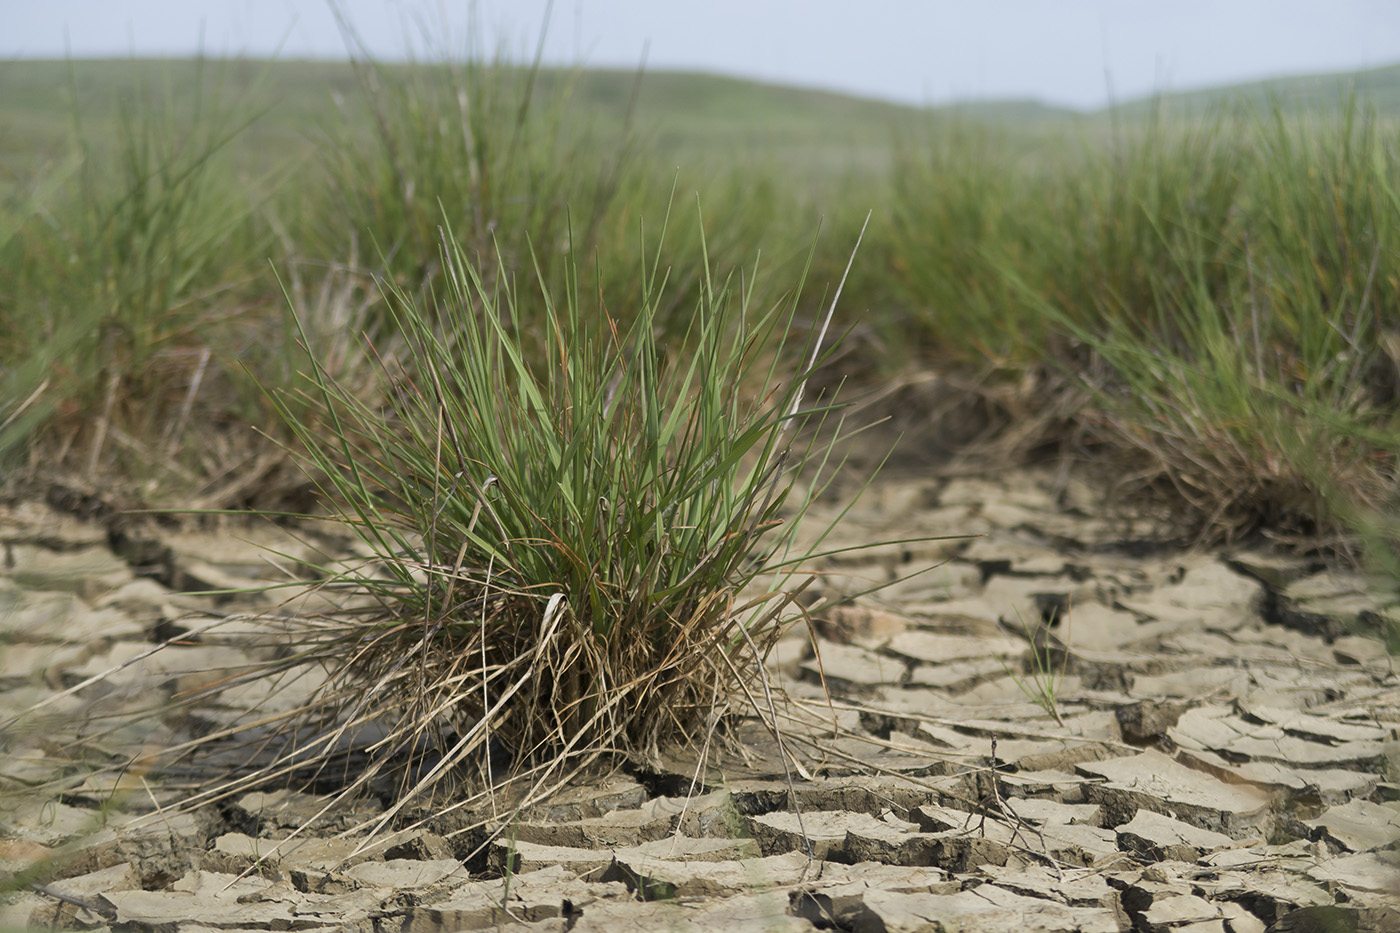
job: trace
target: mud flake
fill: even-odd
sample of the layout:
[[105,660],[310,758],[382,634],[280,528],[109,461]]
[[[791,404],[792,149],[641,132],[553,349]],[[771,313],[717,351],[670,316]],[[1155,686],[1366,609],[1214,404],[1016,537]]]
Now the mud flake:
[[618,849],[597,849],[542,845],[499,838],[492,843],[488,862],[495,871],[504,872],[508,865],[517,873],[537,871],[557,866],[581,877],[600,877],[616,858],[645,861],[666,860],[683,863],[695,861],[723,861],[757,857],[760,852],[752,839],[693,838],[678,836]]
[[1236,764],[1215,752],[1182,748],[1176,755],[1178,761],[1192,768],[1220,778],[1228,783],[1253,785],[1268,793],[1285,792],[1316,795],[1324,805],[1341,804],[1352,798],[1369,796],[1379,784],[1379,774],[1332,768],[1294,768],[1272,761],[1247,762]]
[[825,682],[834,692],[851,691],[860,693],[881,685],[899,684],[905,679],[907,666],[904,662],[858,646],[834,644],[826,644],[821,647],[820,657],[804,662],[801,667],[810,682]]
[[1094,601],[1073,605],[1059,625],[1071,646],[1091,646],[1094,652],[1109,652],[1143,640],[1144,634],[1137,617],[1132,613]]
[[146,626],[114,608],[95,610],[73,593],[22,589],[0,577],[0,632],[16,641],[87,644],[120,638],[140,639],[144,637]]
[[1201,557],[1184,562],[1179,571],[1179,580],[1162,585],[1142,596],[1120,600],[1121,607],[1140,616],[1155,620],[1166,627],[1158,631],[1174,631],[1187,626],[1194,628],[1204,623],[1218,632],[1241,628],[1256,618],[1263,599],[1263,587],[1259,582],[1236,572],[1218,559]]
[[1222,915],[1219,907],[1200,897],[1188,894],[1155,899],[1143,913],[1143,918],[1150,929],[1180,928],[1190,924],[1199,924],[1219,919]]
[[1034,854],[1052,859],[1057,862],[1073,866],[1089,867],[1103,864],[1119,857],[1118,841],[1112,830],[1079,824],[1049,823],[1028,833],[1022,828],[1021,837],[1022,848]]
[[1019,656],[1024,649],[1024,641],[1006,636],[994,636],[945,634],[923,630],[912,630],[895,634],[884,646],[885,651],[905,659],[930,664],[941,664],[961,660],[995,657],[1011,658]]
[[1038,825],[1050,824],[1081,825],[1096,827],[1102,827],[1103,815],[1102,808],[1095,804],[1072,804],[1050,799],[1028,797],[1026,798],[1008,798],[1003,801],[1004,807],[1019,819]]
[[1374,721],[1362,722],[1347,721],[1341,717],[1311,714],[1292,709],[1279,709],[1256,704],[1249,704],[1242,707],[1242,711],[1257,719],[1270,723],[1287,733],[1312,741],[1336,744],[1349,741],[1384,741],[1396,737],[1394,727],[1387,727]]
[[1043,865],[1032,865],[1014,868],[988,865],[979,868],[979,872],[985,875],[999,887],[1020,895],[1039,898],[1079,907],[1113,907],[1115,891],[1106,881],[1100,872],[1084,869],[1052,869]]
[[682,929],[696,933],[811,933],[815,928],[810,921],[788,914],[789,894],[782,890],[694,902],[670,901],[637,902],[633,901],[608,901],[586,908],[571,928],[571,933],[650,933],[657,930]]
[[1400,841],[1400,809],[1363,800],[1353,800],[1343,805],[1331,807],[1317,818],[1305,821],[1306,825],[1322,830],[1328,838],[1350,852],[1365,852],[1384,848]]
[[557,866],[578,876],[597,877],[612,863],[613,854],[610,850],[546,845],[504,838],[493,839],[488,855],[488,863],[492,870],[503,874],[507,872],[524,873]]
[[[852,811],[878,817],[890,809],[901,815],[940,796],[961,794],[967,790],[964,782],[958,777],[937,776],[912,779],[900,776],[867,774],[817,779],[798,783],[793,788],[797,804],[803,811]],[[731,783],[730,790],[737,813],[749,815],[772,812],[788,807],[789,789],[785,781],[748,781]]]
[[1262,869],[1224,871],[1208,876],[1195,878],[1192,882],[1193,889],[1213,902],[1222,905],[1231,901],[1247,903],[1266,922],[1271,922],[1301,907],[1333,904],[1334,897],[1325,887],[1309,880],[1301,874],[1302,863],[1290,870]]
[[1378,639],[1355,635],[1345,635],[1334,640],[1331,645],[1332,657],[1338,664],[1359,667],[1377,675],[1383,676],[1394,672],[1397,664],[1383,642]]
[[860,914],[865,896],[872,890],[882,890],[900,893],[954,894],[961,890],[960,882],[951,880],[937,868],[892,866],[875,863],[859,863],[850,867],[831,863],[819,863],[805,882],[791,896],[791,911],[796,916],[805,918],[825,928],[835,925],[839,929],[855,929],[855,918]]
[[[751,833],[765,856],[794,852],[807,853],[810,842],[812,856],[819,860],[841,859],[849,833],[883,836],[891,832],[891,824],[868,814],[843,811],[816,811],[800,813],[781,811],[750,817]],[[918,825],[900,822],[893,827],[899,831],[916,831]]]
[[1122,848],[1158,861],[1168,859],[1189,862],[1195,861],[1205,854],[1238,845],[1231,837],[1186,823],[1147,809],[1140,809],[1129,822],[1117,827],[1118,840]]
[[618,853],[612,870],[603,877],[609,880],[622,880],[644,900],[679,898],[724,897],[741,893],[795,885],[805,877],[811,864],[805,854],[794,852],[765,857],[730,861],[704,862],[677,862],[638,855],[634,853]]
[[946,754],[941,747],[917,738],[892,731],[886,740],[871,739],[862,734],[853,734],[823,741],[820,748],[814,748],[804,760],[806,768],[815,775],[844,777],[873,773],[919,776],[944,773]]
[[82,520],[38,500],[11,501],[0,505],[0,544],[31,544],[58,551],[72,551],[103,544],[109,539],[106,527],[102,523]]
[[1225,559],[1228,566],[1240,573],[1258,580],[1274,589],[1281,589],[1298,580],[1316,573],[1322,569],[1322,565],[1314,561],[1264,549],[1236,551]]
[[1007,739],[998,741],[996,751],[998,762],[1011,765],[1020,770],[1034,771],[1047,770],[1061,770],[1072,767],[1078,763],[1111,757],[1113,753],[1102,743],[1069,739]]
[[465,868],[455,859],[424,860],[408,859],[388,859],[383,861],[366,861],[346,869],[345,876],[365,885],[398,891],[441,886],[453,887],[470,879]]
[[1353,632],[1366,620],[1384,616],[1392,607],[1382,605],[1375,594],[1385,588],[1379,581],[1361,574],[1332,571],[1326,571],[1288,584],[1279,595],[1277,608],[1272,621],[1307,634],[1318,636],[1330,641]]
[[[999,773],[998,780],[1005,786],[1016,789],[1027,798],[1049,796],[1065,804],[1082,804],[1085,799],[1083,787],[1096,779],[1056,769],[1024,770],[1013,773]],[[1093,825],[1101,825],[1102,815],[1099,822]]]
[[756,842],[750,838],[699,838],[678,835],[667,838],[613,851],[615,855],[635,859],[665,860],[679,863],[732,861],[757,858],[760,854]]
[[395,910],[392,914],[396,929],[422,931],[474,930],[494,926],[506,919],[501,909],[505,898],[505,884],[499,880],[482,882],[476,881],[470,882],[452,891],[447,897],[426,903],[416,903]]
[[81,664],[91,649],[83,644],[33,643],[5,644],[0,652],[0,681],[44,683],[57,684],[63,672]]
[[1187,699],[1211,695],[1240,696],[1247,693],[1251,685],[1250,674],[1246,671],[1226,666],[1197,666],[1185,670],[1156,675],[1134,675],[1131,679],[1131,692],[1137,696],[1165,697]]
[[[213,927],[237,927],[275,929],[309,928],[319,925],[299,916],[297,909],[298,893],[289,886],[255,876],[242,878],[209,872],[191,872],[166,890],[131,890],[110,892],[101,896],[116,912],[115,926],[127,928],[177,929],[180,924],[201,923]],[[358,919],[347,909],[336,919],[326,917],[323,925],[328,929],[369,916],[365,910]]]
[[1105,783],[1088,785],[1086,792],[1090,800],[1102,804],[1113,825],[1125,822],[1140,809],[1145,808],[1236,839],[1265,834],[1272,823],[1269,796],[1254,788],[1229,784],[1181,765],[1161,753],[1149,750],[1135,756],[1078,764],[1078,771],[1105,779]]
[[232,809],[232,820],[246,827],[255,827],[258,833],[285,831],[314,828],[318,830],[340,830],[364,821],[381,812],[382,808],[377,801],[362,798],[349,803],[339,802],[333,807],[329,797],[283,789],[271,791],[255,791],[239,797]]
[[678,813],[673,811],[663,812],[646,808],[635,810],[617,810],[598,817],[585,819],[570,823],[558,823],[535,821],[514,823],[510,830],[517,841],[534,843],[539,845],[592,849],[632,846],[664,838],[674,832]]
[[832,641],[841,642],[877,643],[903,632],[917,623],[905,614],[859,605],[839,605],[832,607],[816,619],[817,631],[822,637]]
[[984,595],[974,595],[949,599],[924,609],[920,614],[921,628],[960,634],[995,634],[999,632],[999,620],[1007,608],[999,601],[995,602]]
[[505,902],[505,917],[526,923],[547,924],[557,919],[566,922],[594,904],[618,901],[628,897],[628,887],[619,881],[596,881],[580,879],[563,869],[556,867],[513,876],[509,886],[509,897]]
[[912,669],[907,681],[911,686],[943,689],[954,695],[964,693],[989,680],[1005,673],[1005,661],[995,658],[965,660],[934,664],[919,664]]
[[889,571],[895,578],[879,592],[880,601],[899,606],[903,611],[912,613],[917,610],[926,610],[952,598],[974,595],[982,586],[982,573],[977,567],[959,560],[952,560],[922,567],[902,565]]
[[[1373,739],[1348,739],[1332,742],[1314,741],[1301,737],[1278,723],[1249,721],[1222,707],[1202,707],[1185,713],[1176,726],[1168,732],[1169,737],[1180,746],[1191,749],[1207,749],[1238,760],[1275,762],[1286,766],[1378,770],[1387,756],[1400,749],[1400,741],[1380,741]],[[1309,729],[1325,734],[1327,730],[1323,716],[1294,717],[1293,722],[1307,721]],[[1334,728],[1339,734],[1357,733],[1356,729],[1338,722]],[[1385,734],[1377,730],[1372,734]]]
[[1018,931],[1022,933],[1119,933],[1120,926],[1114,912],[1105,908],[1071,907],[1040,898],[1022,896],[992,884],[984,884],[975,889],[950,895],[912,894],[873,890],[865,896],[852,926],[856,930],[879,930],[891,933],[911,933],[936,930],[951,933]]
[[999,575],[1057,577],[1066,572],[1072,558],[1062,550],[1039,543],[1033,536],[1013,533],[995,533],[973,541],[959,557],[962,561],[976,565],[984,579]]
[[3,545],[3,558],[0,562],[0,574],[27,589],[73,593],[87,600],[93,600],[131,581],[134,576],[128,564],[105,546],[87,547],[70,551],[57,551],[31,544],[7,544]]
[[1139,745],[1145,745],[1166,737],[1167,731],[1176,726],[1181,716],[1188,708],[1187,703],[1152,700],[1144,700],[1127,706],[1121,706],[1115,710],[1115,717],[1119,724],[1124,741]]

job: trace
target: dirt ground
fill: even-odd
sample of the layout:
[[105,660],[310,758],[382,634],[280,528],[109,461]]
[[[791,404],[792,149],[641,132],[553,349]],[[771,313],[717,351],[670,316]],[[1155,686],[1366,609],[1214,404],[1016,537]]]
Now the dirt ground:
[[[124,930],[587,931],[599,930],[1106,931],[1241,933],[1400,929],[1400,674],[1374,632],[1397,609],[1377,580],[1259,548],[1187,553],[1160,545],[1150,522],[1102,518],[1094,489],[1050,472],[1026,470],[995,476],[886,476],[842,523],[836,545],[953,534],[975,537],[880,546],[824,560],[813,590],[852,597],[780,643],[770,663],[786,756],[758,722],[740,729],[748,753],[718,752],[702,769],[684,755],[662,768],[624,769],[528,810],[482,852],[462,813],[364,841],[336,834],[384,806],[378,799],[323,813],[323,797],[284,790],[251,793],[192,813],[179,812],[181,793],[138,765],[115,777],[63,759],[65,743],[80,734],[114,761],[162,748],[191,725],[174,717],[132,717],[249,658],[239,619],[272,606],[192,594],[275,579],[315,542],[264,525],[201,533],[87,520],[32,500],[0,507],[0,790],[0,867],[15,875],[0,925]],[[231,616],[227,624],[154,652],[161,639]],[[231,708],[259,702],[255,684],[225,696]],[[61,776],[61,793],[37,790]]]

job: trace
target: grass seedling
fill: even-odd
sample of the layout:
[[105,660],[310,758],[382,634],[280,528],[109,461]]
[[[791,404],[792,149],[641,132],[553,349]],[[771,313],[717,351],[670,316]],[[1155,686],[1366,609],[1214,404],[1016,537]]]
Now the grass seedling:
[[1002,666],[1025,696],[1054,719],[1061,726],[1065,725],[1059,709],[1058,695],[1067,670],[1069,659],[1069,613],[1066,611],[1066,623],[1062,662],[1057,671],[1054,656],[1057,652],[1050,633],[1053,618],[1034,629],[1017,609],[1017,617],[1029,645],[1029,669],[1024,675],[1016,673],[1003,659]]

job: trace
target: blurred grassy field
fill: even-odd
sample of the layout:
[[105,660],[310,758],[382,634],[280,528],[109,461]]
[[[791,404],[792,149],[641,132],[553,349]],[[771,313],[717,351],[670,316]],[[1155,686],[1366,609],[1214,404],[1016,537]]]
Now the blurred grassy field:
[[811,264],[804,305],[812,317],[837,280],[868,210],[872,223],[841,302],[854,337],[840,364],[857,380],[896,382],[909,373],[937,373],[976,401],[1018,453],[1067,457],[1129,477],[1122,487],[1173,503],[1185,537],[1223,541],[1261,533],[1394,566],[1400,421],[1400,68],[1174,95],[1085,115],[1020,101],[923,109],[707,75],[537,71],[484,64],[376,66],[326,62],[0,62],[0,446],[12,477],[71,471],[137,487],[145,499],[211,507],[266,505],[292,483],[277,450],[250,425],[288,441],[259,386],[294,385],[299,357],[289,307],[347,384],[364,378],[365,332],[378,348],[393,344],[374,280],[424,295],[444,286],[437,250],[442,222],[501,289],[528,277],[587,292],[598,308],[625,321],[648,262],[660,254],[681,308],[715,275],[752,277],[757,255],[775,283]]
[[[631,108],[634,129],[668,159],[693,163],[739,156],[794,159],[806,165],[883,167],[894,131],[923,120],[922,110],[823,91],[769,85],[714,75],[682,73],[647,73],[638,86],[635,72],[593,70],[580,72],[542,71],[537,91],[542,99],[554,99],[567,84],[574,116],[606,139],[622,132]],[[239,157],[256,166],[309,156],[318,145],[317,132],[337,122],[340,109],[354,106],[361,89],[353,67],[345,62],[82,61],[29,61],[0,63],[0,85],[6,91],[0,105],[0,168],[9,187],[44,160],[61,158],[70,140],[75,112],[99,137],[111,134],[119,117],[118,101],[136,96],[157,97],[165,90],[217,86],[223,95],[255,101],[261,113],[237,145]],[[384,73],[401,75],[414,66],[388,66]],[[1047,108],[1046,117],[1067,115]]]
[[[774,85],[703,73],[649,72],[636,90],[636,73],[622,71],[542,72],[540,91],[548,96],[559,83],[572,84],[574,108],[604,134],[621,132],[636,92],[634,124],[642,136],[654,139],[663,153],[689,160],[729,157],[737,150],[763,156],[778,153],[802,163],[884,168],[894,135],[942,117],[1017,130],[1059,128],[1101,129],[1116,120],[1138,119],[1161,107],[1177,117],[1204,117],[1221,105],[1247,104],[1266,111],[1274,103],[1319,114],[1335,113],[1340,101],[1353,90],[1383,115],[1400,115],[1400,69],[1399,65],[1357,73],[1275,79],[1228,87],[1171,93],[1086,113],[1030,101],[984,101],[929,108],[912,107],[826,91]],[[360,92],[352,65],[330,61],[212,62],[148,60],[0,61],[0,171],[9,186],[38,160],[60,156],[68,144],[75,112],[95,130],[110,131],[120,97],[214,82],[229,96],[253,96],[265,110],[239,144],[244,157],[285,159],[308,153],[314,146],[314,130]],[[390,74],[413,66],[387,66]]]

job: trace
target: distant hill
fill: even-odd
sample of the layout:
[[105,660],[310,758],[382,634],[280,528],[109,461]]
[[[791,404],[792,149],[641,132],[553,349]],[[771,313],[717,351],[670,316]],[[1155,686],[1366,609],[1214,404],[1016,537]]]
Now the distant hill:
[[[929,109],[832,92],[701,73],[654,71],[642,75],[639,90],[635,72],[548,69],[538,77],[541,99],[549,102],[558,84],[572,85],[570,115],[591,124],[600,139],[616,138],[630,112],[633,128],[662,154],[694,165],[715,157],[778,161],[797,170],[837,171],[885,164],[893,137],[899,132],[918,132],[943,116],[1005,126],[1052,124],[1074,113],[1031,101],[979,102]],[[194,87],[204,87],[206,108],[214,99],[239,102],[253,122],[238,144],[249,160],[269,169],[285,156],[308,152],[321,127],[344,112],[360,115],[361,91],[353,66],[346,62],[308,61],[75,60],[71,61],[0,61],[0,174],[26,175],[26,164],[60,158],[75,122],[71,101],[89,139],[111,138],[123,103],[141,89],[153,100],[172,88],[179,99],[192,103]],[[410,66],[386,65],[390,75]]]
[[[1400,116],[1400,64],[1355,73],[1284,78],[1147,97],[1088,114],[1031,100],[970,101],[934,108],[908,106],[839,93],[701,73],[653,71],[643,75],[632,113],[634,128],[666,154],[674,153],[694,162],[716,155],[775,160],[798,167],[844,168],[884,164],[895,133],[917,131],[950,117],[1003,128],[1043,129],[1142,116],[1158,106],[1175,115],[1198,115],[1227,102],[1241,101],[1263,108],[1275,100],[1290,108],[1332,112],[1352,89],[1382,113]],[[308,151],[319,125],[355,108],[360,89],[352,66],[345,62],[305,61],[76,60],[72,61],[0,61],[0,180],[24,174],[29,164],[60,157],[73,125],[70,88],[77,90],[78,114],[91,139],[108,132],[121,101],[138,88],[171,89],[185,97],[202,82],[207,96],[244,100],[253,126],[239,142],[261,164],[273,164],[282,156]],[[546,94],[554,83],[569,82],[575,87],[571,114],[591,122],[603,139],[621,129],[637,86],[635,73],[612,70],[547,70],[539,79]],[[407,66],[389,65],[390,73]]]
[[1266,112],[1276,104],[1288,110],[1320,113],[1335,112],[1353,93],[1362,105],[1372,106],[1380,115],[1400,116],[1400,64],[1353,72],[1283,77],[1194,90],[1170,92],[1131,100],[1106,109],[1098,114],[1125,117],[1142,115],[1159,106],[1168,113],[1181,116],[1198,116],[1224,106],[1240,105]]

